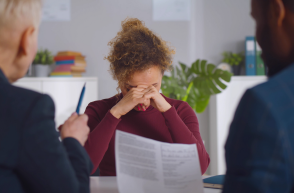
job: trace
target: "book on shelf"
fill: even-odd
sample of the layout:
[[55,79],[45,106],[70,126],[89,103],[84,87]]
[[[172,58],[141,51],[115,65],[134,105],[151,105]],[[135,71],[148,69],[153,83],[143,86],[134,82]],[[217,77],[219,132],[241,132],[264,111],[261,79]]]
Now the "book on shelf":
[[73,65],[86,68],[87,64],[83,63],[76,63]]
[[73,51],[61,51],[60,53],[59,51],[57,55],[60,56],[82,56],[82,53]]
[[57,66],[58,65],[71,64],[75,64],[75,60],[66,60],[62,61],[57,61],[55,62]]
[[263,59],[261,57],[262,50],[257,41],[256,42],[256,75],[265,75],[265,67]]
[[87,65],[86,61],[80,60],[58,60],[60,61],[55,61],[55,64],[58,65],[65,65],[69,64],[77,66],[81,66],[86,67]]
[[54,57],[54,61],[58,61],[71,60],[78,60],[85,61],[85,56],[68,56],[60,55],[62,56],[58,55]]
[[81,66],[71,66],[71,71],[76,71],[81,72],[85,71],[85,67]]
[[246,75],[249,76],[256,76],[254,75],[263,76],[267,74],[267,72],[266,67],[263,60],[261,56],[262,52],[262,50],[257,41],[256,42],[256,38],[252,36],[247,36],[245,42],[245,48],[246,52],[245,57],[245,61]]
[[52,72],[50,75],[50,77],[82,77],[82,73],[76,72]]
[[72,70],[71,73],[85,73],[87,71],[83,70]]
[[75,61],[74,59],[75,63],[86,64],[86,61],[83,59],[75,59]]
[[81,60],[75,60],[75,66],[81,66],[86,67],[87,65],[86,61],[84,60],[85,61]]
[[72,77],[80,77],[83,75],[81,74],[87,71],[85,70],[87,65],[85,58],[80,52],[68,51],[62,51],[64,52],[59,52],[54,58],[54,59],[56,66],[54,70],[51,74],[50,76],[54,76]]
[[59,65],[55,67],[54,72],[71,72],[71,67],[74,65],[69,64],[67,65]]
[[66,75],[64,76],[72,75],[72,73],[70,72],[53,72],[49,75],[52,76],[63,76]]
[[246,75],[248,76],[252,76],[256,75],[256,50],[255,37],[251,36],[247,36],[249,37],[246,37],[245,48],[246,53],[245,60]]

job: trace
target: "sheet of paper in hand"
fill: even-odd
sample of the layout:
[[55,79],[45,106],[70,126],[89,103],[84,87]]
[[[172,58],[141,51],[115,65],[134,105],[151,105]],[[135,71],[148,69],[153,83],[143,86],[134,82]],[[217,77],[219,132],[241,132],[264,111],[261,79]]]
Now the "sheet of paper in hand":
[[115,146],[116,168],[117,180],[119,191],[121,193],[139,193],[137,192],[149,193],[203,193],[203,185],[197,149],[195,144],[190,145],[182,144],[175,144],[165,143],[149,139],[117,130],[116,131]]

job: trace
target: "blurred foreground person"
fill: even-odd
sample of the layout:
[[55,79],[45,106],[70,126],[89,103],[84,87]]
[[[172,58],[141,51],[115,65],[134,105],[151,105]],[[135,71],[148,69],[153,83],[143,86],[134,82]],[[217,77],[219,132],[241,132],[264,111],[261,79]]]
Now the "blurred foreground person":
[[263,51],[262,56],[268,68],[269,80],[265,83],[248,90],[244,95],[238,107],[230,129],[229,136],[225,146],[226,154],[227,170],[223,192],[226,193],[239,193],[243,192],[258,193],[256,192],[279,193],[294,192],[294,0],[252,0],[252,16],[256,22],[256,38]]
[[52,100],[49,96],[13,86],[11,84],[25,75],[36,54],[38,29],[40,21],[42,4],[41,0],[0,0],[0,193],[38,193],[42,192],[55,193],[85,193],[89,192],[89,175],[92,168],[92,164],[83,146],[87,138],[89,131],[87,124],[88,119],[87,115],[78,116],[77,114],[73,114],[64,124],[61,132],[62,144],[58,138],[59,136],[55,130],[54,113],[54,105]]

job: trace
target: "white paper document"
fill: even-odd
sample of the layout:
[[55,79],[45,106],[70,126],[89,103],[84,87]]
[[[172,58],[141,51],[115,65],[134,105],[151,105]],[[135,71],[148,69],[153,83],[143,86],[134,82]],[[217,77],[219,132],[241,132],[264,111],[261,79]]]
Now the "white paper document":
[[165,143],[149,139],[117,130],[116,129],[115,146],[116,170],[118,187],[120,193],[203,193],[203,185],[197,149],[195,144],[190,145],[182,144],[175,144]]
[[71,17],[71,15],[70,0],[45,0],[44,3],[43,10],[43,14],[42,21],[70,21]]

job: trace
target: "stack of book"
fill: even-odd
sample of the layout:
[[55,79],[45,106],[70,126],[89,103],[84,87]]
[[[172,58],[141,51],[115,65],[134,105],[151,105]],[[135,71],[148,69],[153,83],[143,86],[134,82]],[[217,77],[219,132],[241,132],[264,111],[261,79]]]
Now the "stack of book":
[[82,77],[82,73],[84,73],[87,65],[85,60],[85,56],[84,56],[79,52],[66,51],[62,52],[59,52],[54,58],[54,59],[56,66],[54,70],[50,75],[52,77]]

